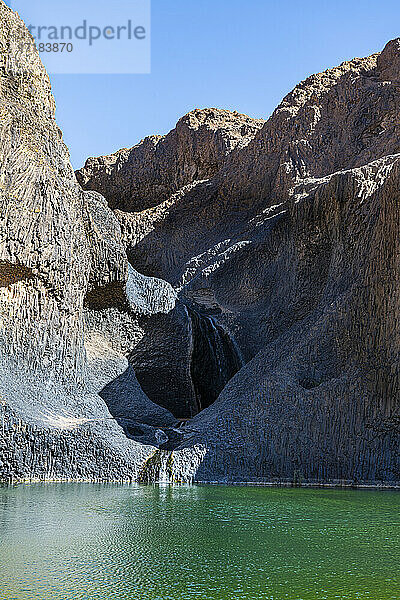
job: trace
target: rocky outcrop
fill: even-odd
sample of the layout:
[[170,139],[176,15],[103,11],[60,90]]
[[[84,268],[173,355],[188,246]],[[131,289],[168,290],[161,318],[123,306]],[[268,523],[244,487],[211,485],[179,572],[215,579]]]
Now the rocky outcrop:
[[149,136],[131,149],[122,149],[112,155],[98,158],[89,158],[83,168],[77,172],[77,177],[83,188],[89,190],[95,190],[106,196],[110,206],[132,212],[155,206],[166,200],[176,191],[185,185],[200,179],[208,179],[217,173],[226,158],[233,150],[246,146],[264,122],[238,113],[210,108],[201,110],[197,109],[181,118],[174,129],[167,136]]
[[1,89],[0,173],[0,200],[1,206],[0,239],[1,282],[0,299],[2,322],[1,344],[3,356],[18,355],[32,368],[39,368],[50,360],[56,377],[66,376],[72,380],[82,380],[84,363],[82,304],[88,280],[89,250],[82,219],[82,194],[74,179],[67,152],[54,119],[54,104],[47,75],[36,52],[25,53],[19,49],[19,44],[31,44],[32,40],[22,22],[1,2],[0,46],[1,50],[0,77]]
[[226,480],[293,479],[295,475],[309,481],[345,480],[350,481],[391,481],[399,479],[399,430],[392,426],[399,410],[399,328],[398,324],[399,262],[398,232],[400,208],[396,195],[400,172],[400,156],[392,156],[361,168],[335,174],[316,184],[313,190],[290,206],[277,232],[272,229],[269,235],[272,250],[267,259],[277,274],[284,260],[286,285],[283,291],[279,285],[269,290],[268,326],[265,330],[265,346],[227,385],[214,405],[199,415],[190,423],[184,448],[201,443],[209,449],[196,475],[200,479]]
[[[206,313],[235,340],[245,364],[223,389],[216,402],[201,412],[184,428],[185,439],[168,460],[170,476],[183,477],[180,468],[175,474],[172,460],[193,449],[193,464],[189,476],[204,480],[306,479],[310,480],[391,481],[400,479],[398,414],[399,410],[399,303],[399,203],[396,192],[399,180],[399,40],[390,41],[381,54],[353,60],[301,82],[247,142],[226,155],[214,175],[187,182],[168,197],[160,196],[160,204],[140,210],[115,201],[115,188],[110,202],[121,225],[123,241],[130,263],[144,274],[168,280],[177,290],[180,301]],[[108,199],[108,189],[101,190]]]

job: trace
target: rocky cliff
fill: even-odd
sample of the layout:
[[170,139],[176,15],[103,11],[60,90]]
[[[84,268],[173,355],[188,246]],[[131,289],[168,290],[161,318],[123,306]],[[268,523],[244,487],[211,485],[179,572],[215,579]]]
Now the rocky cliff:
[[[0,391],[2,427],[0,431],[0,479],[46,478],[51,479],[134,479],[157,446],[158,425],[175,424],[172,414],[151,402],[142,391],[126,358],[130,346],[143,335],[136,318],[140,311],[154,313],[171,310],[175,302],[175,293],[165,282],[149,281],[129,268],[118,222],[101,196],[95,192],[83,192],[77,182],[54,115],[55,108],[49,81],[29,33],[17,15],[0,1],[0,298]],[[148,424],[139,444],[126,435],[125,429],[137,420]],[[105,398],[98,395],[112,382],[114,387],[104,392]]]
[[[186,425],[184,443],[172,454],[178,462],[179,452],[200,444],[205,449],[196,476],[202,480],[290,479],[295,475],[309,480],[395,480],[399,478],[399,373],[398,368],[399,332],[399,201],[397,189],[399,180],[400,42],[393,39],[380,54],[353,60],[307,79],[287,95],[269,119],[252,130],[252,136],[221,157],[218,170],[210,177],[200,177],[181,187],[178,181],[170,197],[140,211],[115,200],[115,188],[102,189],[120,222],[129,262],[143,273],[171,281],[183,303],[215,321],[237,345],[243,364],[215,400]],[[212,371],[215,362],[204,354],[195,358],[197,371]],[[92,184],[99,172],[90,175],[94,163],[99,166],[103,159],[89,160],[82,172]],[[211,129],[215,112],[203,111]],[[136,170],[135,186],[140,188],[142,175]],[[212,382],[208,381],[209,398],[214,399]],[[142,198],[146,198],[147,187],[144,179]]]
[[246,146],[264,122],[235,112],[212,109],[195,110],[181,118],[174,129],[168,135],[147,137],[131,149],[122,149],[112,155],[98,158],[89,158],[83,168],[77,172],[77,177],[83,188],[89,190],[95,190],[105,195],[111,208],[118,208],[130,212],[142,210],[159,204],[185,185],[197,180],[210,178],[218,172],[227,156],[234,150]]
[[303,81],[289,94],[266,122],[220,109],[197,109],[182,118],[168,135],[148,137],[139,144],[106,157],[91,158],[75,177],[56,122],[49,81],[34,47],[21,53],[17,41],[33,42],[19,17],[0,1],[1,20],[0,223],[0,390],[3,428],[0,432],[0,478],[100,479],[107,480],[300,481],[396,482],[400,480],[399,349],[399,121],[400,40],[392,40],[379,55],[353,60]]

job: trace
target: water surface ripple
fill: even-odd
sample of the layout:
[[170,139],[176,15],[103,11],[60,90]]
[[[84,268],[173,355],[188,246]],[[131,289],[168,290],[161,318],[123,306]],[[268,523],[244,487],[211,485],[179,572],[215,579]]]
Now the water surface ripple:
[[399,514],[400,494],[393,492],[263,488],[259,487],[201,486],[144,486],[85,484],[32,484],[0,488],[0,600],[276,600],[400,600],[400,519]]

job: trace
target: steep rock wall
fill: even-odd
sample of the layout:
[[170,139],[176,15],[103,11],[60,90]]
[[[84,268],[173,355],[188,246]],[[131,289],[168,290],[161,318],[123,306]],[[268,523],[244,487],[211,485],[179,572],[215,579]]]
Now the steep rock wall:
[[[193,302],[208,312],[235,337],[246,363],[227,385],[215,403],[195,417],[184,429],[185,440],[168,460],[173,475],[173,458],[193,451],[194,466],[188,476],[205,480],[292,479],[296,473],[309,480],[388,481],[399,480],[399,409],[399,278],[399,104],[400,40],[391,40],[380,54],[351,61],[308,78],[289,93],[270,118],[247,143],[232,150],[211,178],[189,182],[157,205],[136,213],[122,205],[114,205],[130,263],[144,273],[170,281],[183,301]],[[197,449],[202,446],[201,460]]]
[[[0,431],[0,473],[2,479],[196,480],[293,480],[399,481],[399,197],[400,158],[398,143],[400,40],[392,40],[379,55],[353,60],[305,80],[288,95],[266,123],[218,109],[197,110],[183,118],[168,136],[148,138],[134,148],[89,161],[78,177],[86,192],[76,183],[55,117],[49,81],[29,34],[18,17],[0,0],[0,402],[3,427]],[[199,376],[219,398],[179,430],[171,409],[198,405]],[[187,305],[206,321],[194,327]],[[223,382],[214,376],[218,359],[225,374]],[[212,365],[208,372],[198,363],[202,356]],[[27,42],[31,49],[21,52],[19,42]],[[228,364],[235,353],[241,364]],[[211,339],[207,352],[204,335]],[[141,388],[132,367],[138,370]]]
[[[129,366],[127,353],[143,334],[137,320],[137,313],[144,309],[150,314],[171,304],[170,292],[162,281],[151,299],[139,291],[145,287],[145,279],[132,271],[129,279],[128,264],[119,224],[102,197],[94,192],[83,192],[77,182],[69,160],[69,155],[54,117],[55,107],[49,80],[30,34],[16,13],[0,1],[0,397],[2,424],[0,431],[0,479],[134,479],[158,443],[156,433],[159,424],[175,424],[175,419],[170,413],[151,402],[143,392]],[[128,438],[118,417],[150,421],[147,435],[138,442]],[[121,387],[119,378],[127,371],[131,374]],[[111,384],[115,387],[102,394],[104,388]],[[140,296],[140,307],[134,300]]]

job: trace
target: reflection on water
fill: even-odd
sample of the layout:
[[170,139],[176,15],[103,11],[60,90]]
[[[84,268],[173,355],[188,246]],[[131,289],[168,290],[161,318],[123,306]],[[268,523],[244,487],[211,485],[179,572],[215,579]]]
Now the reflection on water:
[[192,600],[254,600],[348,600],[400,600],[399,556],[400,538],[399,518],[400,495],[394,492],[282,489],[217,486],[144,486],[77,484],[35,484],[0,488],[0,600],[97,600]]

